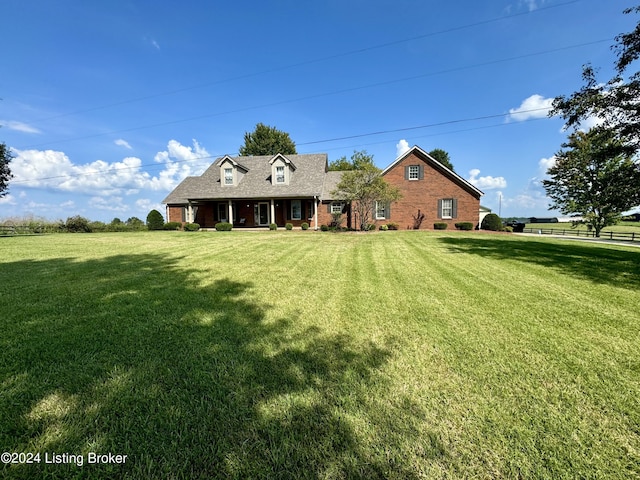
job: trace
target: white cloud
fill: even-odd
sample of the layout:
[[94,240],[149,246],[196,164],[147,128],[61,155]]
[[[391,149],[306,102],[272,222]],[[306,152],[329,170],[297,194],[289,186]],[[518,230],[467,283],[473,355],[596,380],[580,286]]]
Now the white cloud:
[[396,158],[401,156],[407,152],[410,148],[410,147],[408,143],[405,139],[401,139],[396,145]]
[[473,169],[469,171],[469,178],[466,180],[481,190],[487,190],[499,188],[506,188],[507,184],[505,177],[497,177],[487,176],[479,177],[480,171],[479,169]]
[[16,197],[10,193],[1,198],[0,196],[0,205],[7,205],[14,206],[18,204]]
[[530,12],[535,10],[541,7],[545,2],[545,0],[521,0],[519,5],[523,5],[527,7]]
[[548,170],[555,165],[556,161],[556,158],[557,157],[553,156],[549,158],[543,158],[539,160],[538,164],[539,168],[540,176],[546,176]]
[[118,139],[113,142],[117,145],[120,146],[121,146],[127,149],[131,150],[132,148],[130,144],[126,141],[122,139]]
[[93,197],[89,200],[88,205],[93,209],[105,211],[116,212],[126,212],[130,210],[129,206],[123,203],[123,198],[118,196],[111,196],[109,197]]
[[538,94],[534,94],[524,100],[518,108],[513,108],[509,110],[510,115],[507,119],[515,121],[523,121],[531,119],[542,118],[547,117],[553,102],[553,98],[546,98]]
[[39,134],[41,131],[35,127],[22,122],[14,121],[8,121],[0,120],[0,124],[8,129],[25,133]]
[[194,147],[184,146],[174,140],[170,140],[166,151],[157,153],[155,160],[163,164],[163,169],[154,176],[143,170],[142,159],[135,157],[126,157],[122,161],[110,163],[102,160],[98,160],[82,165],[74,164],[64,152],[49,150],[15,150],[16,156],[12,162],[12,172],[14,176],[14,183],[24,187],[39,188],[97,196],[132,195],[142,190],[169,191],[187,176],[202,172],[205,166],[204,162],[211,157],[194,139]]

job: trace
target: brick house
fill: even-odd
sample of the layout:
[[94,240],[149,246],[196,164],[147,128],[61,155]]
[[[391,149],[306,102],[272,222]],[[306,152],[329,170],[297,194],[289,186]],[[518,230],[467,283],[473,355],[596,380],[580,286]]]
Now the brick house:
[[[277,155],[271,156],[224,157],[217,159],[201,176],[185,178],[163,201],[167,207],[167,220],[173,222],[195,222],[204,228],[213,228],[217,222],[230,222],[236,227],[266,227],[273,222],[282,228],[287,222],[298,228],[305,222],[315,229],[331,222],[333,213],[342,213],[348,227],[357,225],[352,217],[350,206],[335,200],[332,194],[341,178],[342,172],[328,171],[327,154]],[[414,147],[383,171],[384,179],[400,188],[404,197],[391,205],[378,205],[372,217],[377,225],[390,222],[397,223],[401,229],[414,227],[413,216],[419,210],[426,215],[421,228],[433,228],[434,221],[453,223],[460,221],[469,221],[477,225],[479,217],[479,200],[482,192],[432,158],[418,147]]]
[[418,146],[414,146],[382,171],[382,175],[387,182],[400,188],[403,197],[389,206],[379,206],[374,216],[376,225],[390,222],[397,223],[400,229],[413,229],[419,211],[425,215],[420,228],[432,229],[435,223],[448,223],[448,229],[454,229],[457,222],[471,222],[477,227],[479,223],[481,191],[454,172],[441,164]]

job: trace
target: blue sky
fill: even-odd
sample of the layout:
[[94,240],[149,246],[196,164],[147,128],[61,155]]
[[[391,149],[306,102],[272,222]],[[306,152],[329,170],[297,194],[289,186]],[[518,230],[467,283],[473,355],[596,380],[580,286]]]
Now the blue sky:
[[418,145],[428,151],[438,147],[449,152],[455,171],[486,193],[480,202],[505,216],[551,216],[540,181],[567,135],[559,118],[546,118],[551,98],[580,89],[582,65],[589,62],[598,67],[603,82],[612,77],[614,35],[631,30],[637,18],[621,13],[632,1],[568,0],[407,1],[403,0],[300,0],[214,2],[185,0],[178,2],[112,0],[108,2],[3,0],[0,5],[4,36],[0,48],[4,72],[0,80],[0,139],[14,150],[9,194],[0,201],[0,218],[32,216],[63,220],[74,214],[101,221],[136,216],[144,220],[153,207],[165,213],[161,201],[186,175],[198,175],[219,155],[236,154],[245,134],[261,122],[289,133],[300,153],[328,153],[330,161],[366,149],[382,169],[408,146]]

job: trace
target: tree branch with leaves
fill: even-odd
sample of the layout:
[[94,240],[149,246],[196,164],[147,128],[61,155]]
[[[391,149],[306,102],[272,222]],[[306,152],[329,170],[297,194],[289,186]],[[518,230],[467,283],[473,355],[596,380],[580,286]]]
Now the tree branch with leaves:
[[8,186],[9,182],[13,176],[10,169],[9,164],[13,158],[12,154],[9,147],[7,147],[5,143],[0,143],[0,198],[3,198],[8,192]]
[[353,213],[356,217],[360,231],[366,231],[372,221],[377,202],[388,204],[401,198],[400,190],[396,187],[389,184],[381,175],[382,171],[373,164],[372,156],[367,156],[366,152],[360,152],[359,159],[359,166],[358,170],[345,171],[332,194],[336,200],[341,200],[351,204]]

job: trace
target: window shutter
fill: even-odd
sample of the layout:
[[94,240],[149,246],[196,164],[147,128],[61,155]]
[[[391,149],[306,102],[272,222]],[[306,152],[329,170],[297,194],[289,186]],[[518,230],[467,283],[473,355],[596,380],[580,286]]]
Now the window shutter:
[[404,169],[404,179],[407,180],[409,179],[409,166],[405,166]]
[[424,165],[419,165],[419,179],[422,180],[423,180],[424,176]]
[[452,200],[452,218],[457,218],[457,199],[455,198],[453,199]]
[[437,218],[441,219],[442,217],[442,199],[440,199],[438,200],[437,209]]
[[388,203],[386,207],[386,215],[385,217],[388,221],[391,217],[390,210],[391,204],[392,203]]
[[332,202],[329,202],[327,205],[327,212],[331,214]]

